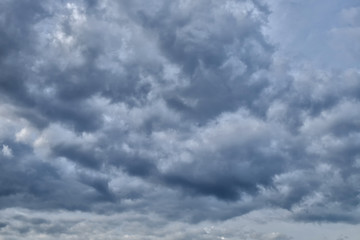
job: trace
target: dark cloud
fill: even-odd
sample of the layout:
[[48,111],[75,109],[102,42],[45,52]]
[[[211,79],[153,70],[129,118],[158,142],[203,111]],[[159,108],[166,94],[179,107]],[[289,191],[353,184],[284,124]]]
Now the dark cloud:
[[53,148],[53,152],[55,156],[65,157],[83,166],[95,169],[99,169],[101,167],[102,161],[92,154],[94,154],[94,153],[87,149],[81,149],[81,146],[71,145],[65,146],[67,145],[58,145]]
[[[0,206],[2,210],[20,208],[39,211],[79,210],[90,213],[155,213],[168,220],[190,222],[198,224],[202,221],[224,220],[267,208],[289,210],[292,220],[308,222],[337,222],[358,223],[360,154],[359,149],[360,125],[358,119],[360,76],[359,69],[323,69],[295,60],[288,60],[264,33],[271,11],[263,1],[139,1],[65,1],[58,3],[48,1],[36,2],[19,0],[0,3],[0,140]],[[29,222],[18,227],[6,222],[1,229],[12,229],[25,237],[38,224],[38,233],[59,234],[69,225],[56,226],[44,218],[22,219],[15,221]],[[342,10],[342,18],[355,28],[358,8]],[[253,239],[290,239],[282,234],[269,235],[253,234]],[[176,239],[183,239],[193,235],[189,233]]]

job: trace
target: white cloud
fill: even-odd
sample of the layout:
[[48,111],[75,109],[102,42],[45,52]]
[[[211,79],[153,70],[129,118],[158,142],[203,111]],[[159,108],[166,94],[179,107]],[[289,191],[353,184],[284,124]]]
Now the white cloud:
[[7,145],[3,144],[2,147],[2,151],[1,149],[3,156],[10,158],[13,157],[12,149]]

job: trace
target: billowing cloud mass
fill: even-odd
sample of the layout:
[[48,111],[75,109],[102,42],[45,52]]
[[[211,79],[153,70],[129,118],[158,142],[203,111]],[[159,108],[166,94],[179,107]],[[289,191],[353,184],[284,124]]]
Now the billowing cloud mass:
[[[307,235],[321,239],[352,239],[360,232],[356,228],[360,222],[360,71],[357,65],[360,59],[360,5],[355,1],[323,1],[201,0],[146,0],[70,0],[58,1],[2,0],[0,7],[0,239],[221,239],[298,240]],[[330,228],[313,227],[313,223],[321,223]],[[298,233],[301,225],[307,233]]]

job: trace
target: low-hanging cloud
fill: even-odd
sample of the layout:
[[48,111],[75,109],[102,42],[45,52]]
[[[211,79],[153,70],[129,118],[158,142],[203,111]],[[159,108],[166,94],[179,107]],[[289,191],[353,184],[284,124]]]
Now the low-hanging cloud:
[[[360,137],[359,107],[360,71],[355,68],[337,70],[321,69],[311,65],[286,59],[264,33],[271,9],[262,1],[161,1],[67,1],[63,3],[18,0],[0,2],[0,145],[2,149],[0,156],[0,209],[20,208],[35,211],[79,210],[85,213],[142,213],[157,214],[165,219],[196,223],[234,218],[258,209],[286,209],[292,213],[288,217],[295,221],[359,223]],[[359,8],[341,10],[342,19],[351,23],[354,31]],[[283,234],[263,235],[254,233],[258,239],[291,239]],[[61,226],[39,230],[48,233],[65,230]],[[330,31],[337,39],[346,29],[337,28]],[[10,222],[0,222],[0,230],[9,230]]]

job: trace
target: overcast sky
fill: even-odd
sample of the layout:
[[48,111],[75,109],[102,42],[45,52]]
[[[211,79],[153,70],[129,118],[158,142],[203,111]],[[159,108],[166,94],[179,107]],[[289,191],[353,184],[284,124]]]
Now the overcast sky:
[[73,0],[0,0],[0,240],[34,239],[111,240],[129,239],[146,240],[217,240],[358,240],[360,234],[360,2],[356,0]]

